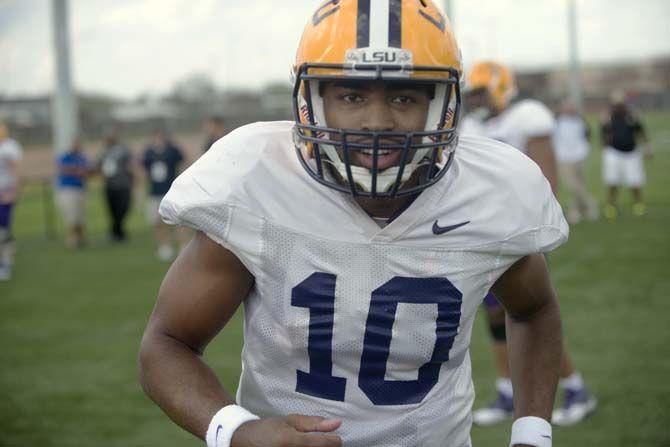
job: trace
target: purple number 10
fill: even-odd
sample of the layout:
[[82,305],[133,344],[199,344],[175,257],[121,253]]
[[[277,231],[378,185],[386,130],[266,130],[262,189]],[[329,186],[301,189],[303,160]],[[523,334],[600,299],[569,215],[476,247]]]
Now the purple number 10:
[[[372,292],[367,319],[358,379],[358,386],[375,405],[406,405],[420,403],[438,381],[441,364],[449,360],[449,352],[457,335],[461,312],[462,293],[446,278],[419,278],[395,277]],[[309,372],[297,370],[296,392],[330,400],[344,401],[347,378],[333,376],[333,339],[336,275],[328,273],[316,272],[292,289],[291,305],[310,309],[308,342]],[[398,303],[437,305],[436,339],[431,358],[422,365],[417,365],[418,375],[417,380],[385,380],[385,374],[389,356],[396,311]]]

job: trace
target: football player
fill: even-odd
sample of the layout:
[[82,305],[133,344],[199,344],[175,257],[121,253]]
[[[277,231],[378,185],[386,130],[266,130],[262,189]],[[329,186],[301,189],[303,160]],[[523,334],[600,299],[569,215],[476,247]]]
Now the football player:
[[[567,240],[568,226],[548,183],[536,165],[513,148],[485,138],[458,138],[462,60],[447,17],[429,0],[331,0],[322,4],[310,18],[299,45],[294,70],[293,104],[295,121],[251,124],[229,133],[178,178],[160,206],[166,222],[194,227],[199,233],[167,272],[142,342],[140,356],[141,381],[146,392],[175,422],[213,446],[470,446],[471,408],[474,397],[468,348],[475,314],[484,294],[492,288],[508,312],[511,368],[517,420],[513,423],[511,446],[551,446],[550,418],[558,376],[561,340],[559,310],[543,254]],[[244,308],[244,343],[241,376],[236,398],[231,397],[202,358],[206,347],[242,304]]]
[[[487,136],[506,143],[522,151],[538,165],[556,194],[557,182],[557,171],[552,140],[554,121],[551,111],[541,102],[531,99],[514,101],[517,91],[514,73],[507,67],[497,62],[485,61],[474,64],[467,76],[466,103],[471,111],[465,116],[469,127],[463,131]],[[490,292],[485,299],[490,330],[493,340],[493,349],[498,377],[496,381],[497,399],[487,407],[476,410],[473,415],[475,424],[486,426],[495,424],[513,416],[514,406],[510,374],[504,308]],[[563,349],[560,386],[564,391],[563,405],[553,413],[553,423],[560,425],[570,425],[580,422],[596,409],[596,400],[587,389],[581,376],[574,368],[567,350]]]
[[0,120],[0,281],[6,281],[10,279],[12,275],[12,269],[15,249],[11,232],[12,212],[18,196],[20,179],[19,174],[22,155],[22,149],[19,143],[10,137],[8,125],[4,122]]

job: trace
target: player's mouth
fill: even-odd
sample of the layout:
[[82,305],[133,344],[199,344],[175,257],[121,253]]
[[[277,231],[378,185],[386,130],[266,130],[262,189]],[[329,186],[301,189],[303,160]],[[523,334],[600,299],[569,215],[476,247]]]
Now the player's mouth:
[[[380,170],[384,170],[390,168],[390,167],[399,165],[402,157],[402,150],[398,149],[391,149],[383,150],[379,149],[377,152],[377,168]],[[364,167],[368,169],[373,169],[373,159],[374,149],[362,149],[360,150],[352,151],[352,164],[356,166]]]
[[[386,138],[378,140],[378,144],[383,148],[377,148],[377,170],[384,170],[394,166],[398,166],[402,160],[403,148],[405,140],[401,138]],[[369,145],[371,148],[356,148],[350,152],[352,165],[372,169],[375,150],[372,148],[373,144],[370,138],[363,138],[353,142],[362,145]]]

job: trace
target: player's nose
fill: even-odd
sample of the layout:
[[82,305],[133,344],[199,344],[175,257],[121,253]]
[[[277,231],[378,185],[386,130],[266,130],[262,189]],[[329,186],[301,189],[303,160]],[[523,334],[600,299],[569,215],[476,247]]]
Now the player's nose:
[[383,98],[374,98],[368,102],[361,125],[363,130],[374,131],[393,131],[395,127],[394,117],[389,103]]

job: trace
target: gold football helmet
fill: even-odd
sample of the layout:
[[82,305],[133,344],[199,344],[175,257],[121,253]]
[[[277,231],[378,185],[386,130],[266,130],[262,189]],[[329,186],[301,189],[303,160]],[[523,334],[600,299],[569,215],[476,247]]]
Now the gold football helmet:
[[518,93],[516,83],[515,77],[511,69],[500,63],[491,61],[482,61],[474,64],[467,75],[466,84],[467,89],[471,91],[481,88],[486,89],[490,94],[495,106],[499,111],[505,109]]
[[[320,183],[355,196],[391,197],[416,193],[436,183],[448,170],[457,141],[457,128],[461,103],[459,84],[462,72],[461,56],[448,19],[432,0],[329,0],[322,4],[312,16],[304,30],[293,69],[294,89],[293,93],[294,133],[298,155],[307,172]],[[379,132],[356,129],[331,128],[325,119],[324,106],[319,87],[321,82],[344,79],[351,80],[402,82],[431,85],[434,93],[430,102],[425,130],[418,132]],[[378,151],[403,150],[400,165],[377,170]],[[351,151],[373,150],[373,169],[353,165],[349,162]],[[420,168],[420,178],[409,187],[401,187]],[[391,145],[380,141],[397,141]]]

